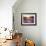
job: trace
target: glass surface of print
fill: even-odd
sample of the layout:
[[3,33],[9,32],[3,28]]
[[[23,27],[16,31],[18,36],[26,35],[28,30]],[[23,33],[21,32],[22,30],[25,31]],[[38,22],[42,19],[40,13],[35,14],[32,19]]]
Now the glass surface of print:
[[24,25],[36,25],[37,21],[37,19],[36,15],[37,17],[36,13],[22,13],[21,16],[21,24]]

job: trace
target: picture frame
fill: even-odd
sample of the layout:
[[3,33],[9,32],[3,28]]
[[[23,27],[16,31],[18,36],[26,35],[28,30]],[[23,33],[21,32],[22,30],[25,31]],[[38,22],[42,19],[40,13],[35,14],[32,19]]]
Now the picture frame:
[[37,25],[37,13],[21,13],[21,25],[24,25],[27,26],[25,25],[29,26],[33,26]]

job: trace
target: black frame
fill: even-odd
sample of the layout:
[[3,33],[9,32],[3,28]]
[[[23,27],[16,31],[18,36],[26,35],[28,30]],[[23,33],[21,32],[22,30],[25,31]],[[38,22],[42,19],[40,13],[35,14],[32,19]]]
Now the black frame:
[[[37,13],[21,13],[21,25],[28,26],[36,26],[37,24]],[[25,14],[30,15],[34,15],[35,17],[35,24],[23,24],[22,19],[23,19],[23,15],[27,15]]]

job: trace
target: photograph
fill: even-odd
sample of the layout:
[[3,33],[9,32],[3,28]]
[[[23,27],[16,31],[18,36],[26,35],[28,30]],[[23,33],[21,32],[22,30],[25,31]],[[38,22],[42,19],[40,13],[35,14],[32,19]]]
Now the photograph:
[[36,13],[21,13],[21,24],[24,25],[36,25],[37,21],[37,17]]

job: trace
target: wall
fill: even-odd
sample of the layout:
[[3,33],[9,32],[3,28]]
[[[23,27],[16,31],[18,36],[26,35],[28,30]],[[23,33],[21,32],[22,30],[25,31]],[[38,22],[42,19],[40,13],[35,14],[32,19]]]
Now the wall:
[[[40,35],[41,35],[41,42],[42,42],[42,46],[46,46],[46,36],[45,35],[46,35],[46,28],[45,27],[46,27],[46,6],[45,5],[46,5],[46,0],[41,0],[41,6],[40,6],[40,0],[26,0],[24,1],[24,0],[20,0],[19,1],[17,0],[17,3],[16,0],[0,0],[0,28],[1,26],[6,27],[11,29],[12,28],[12,6],[13,6],[13,11],[15,16],[15,26],[16,28],[14,29],[19,30],[20,32],[23,32],[25,38],[28,36],[26,34],[28,34],[29,37],[29,39],[31,38],[32,39],[36,41],[36,44],[40,46],[39,44],[40,42],[39,41],[40,41]],[[31,13],[31,12],[36,12],[38,17],[37,19],[38,22],[37,22],[38,23],[37,26],[21,26],[21,11],[23,13],[23,12],[28,12]],[[40,12],[40,7],[41,7],[41,12]],[[40,34],[40,32],[42,33]],[[14,3],[15,3],[15,6]],[[20,5],[20,4],[22,4]],[[40,15],[40,14],[42,14]],[[18,19],[18,18],[20,18]],[[19,24],[17,25],[17,24]],[[40,30],[40,29],[42,29]],[[14,5],[14,6],[13,5]],[[40,24],[41,23],[41,24]],[[38,34],[38,35],[37,34]],[[30,36],[29,35],[30,35]],[[26,36],[26,37],[25,36]]]
[[46,0],[42,0],[41,3],[41,37],[42,39],[41,38],[42,42],[42,46],[46,46]]
[[[24,39],[27,39],[25,38],[29,39],[34,40],[36,44],[36,46],[41,46],[41,15],[40,17],[41,13],[40,15],[41,9],[41,1],[39,0],[23,0],[22,2],[18,4],[17,2],[13,7],[14,20],[14,23],[15,31],[18,30],[18,32],[22,32],[23,34]],[[35,26],[22,26],[21,23],[21,13],[37,13],[37,25]],[[20,2],[22,0],[18,1],[20,0],[17,1]],[[17,6],[16,7],[16,5],[17,5]]]
[[12,14],[13,16],[12,12],[12,8],[13,4],[17,1],[15,0],[0,0],[0,27],[8,27],[6,28],[12,29]]

